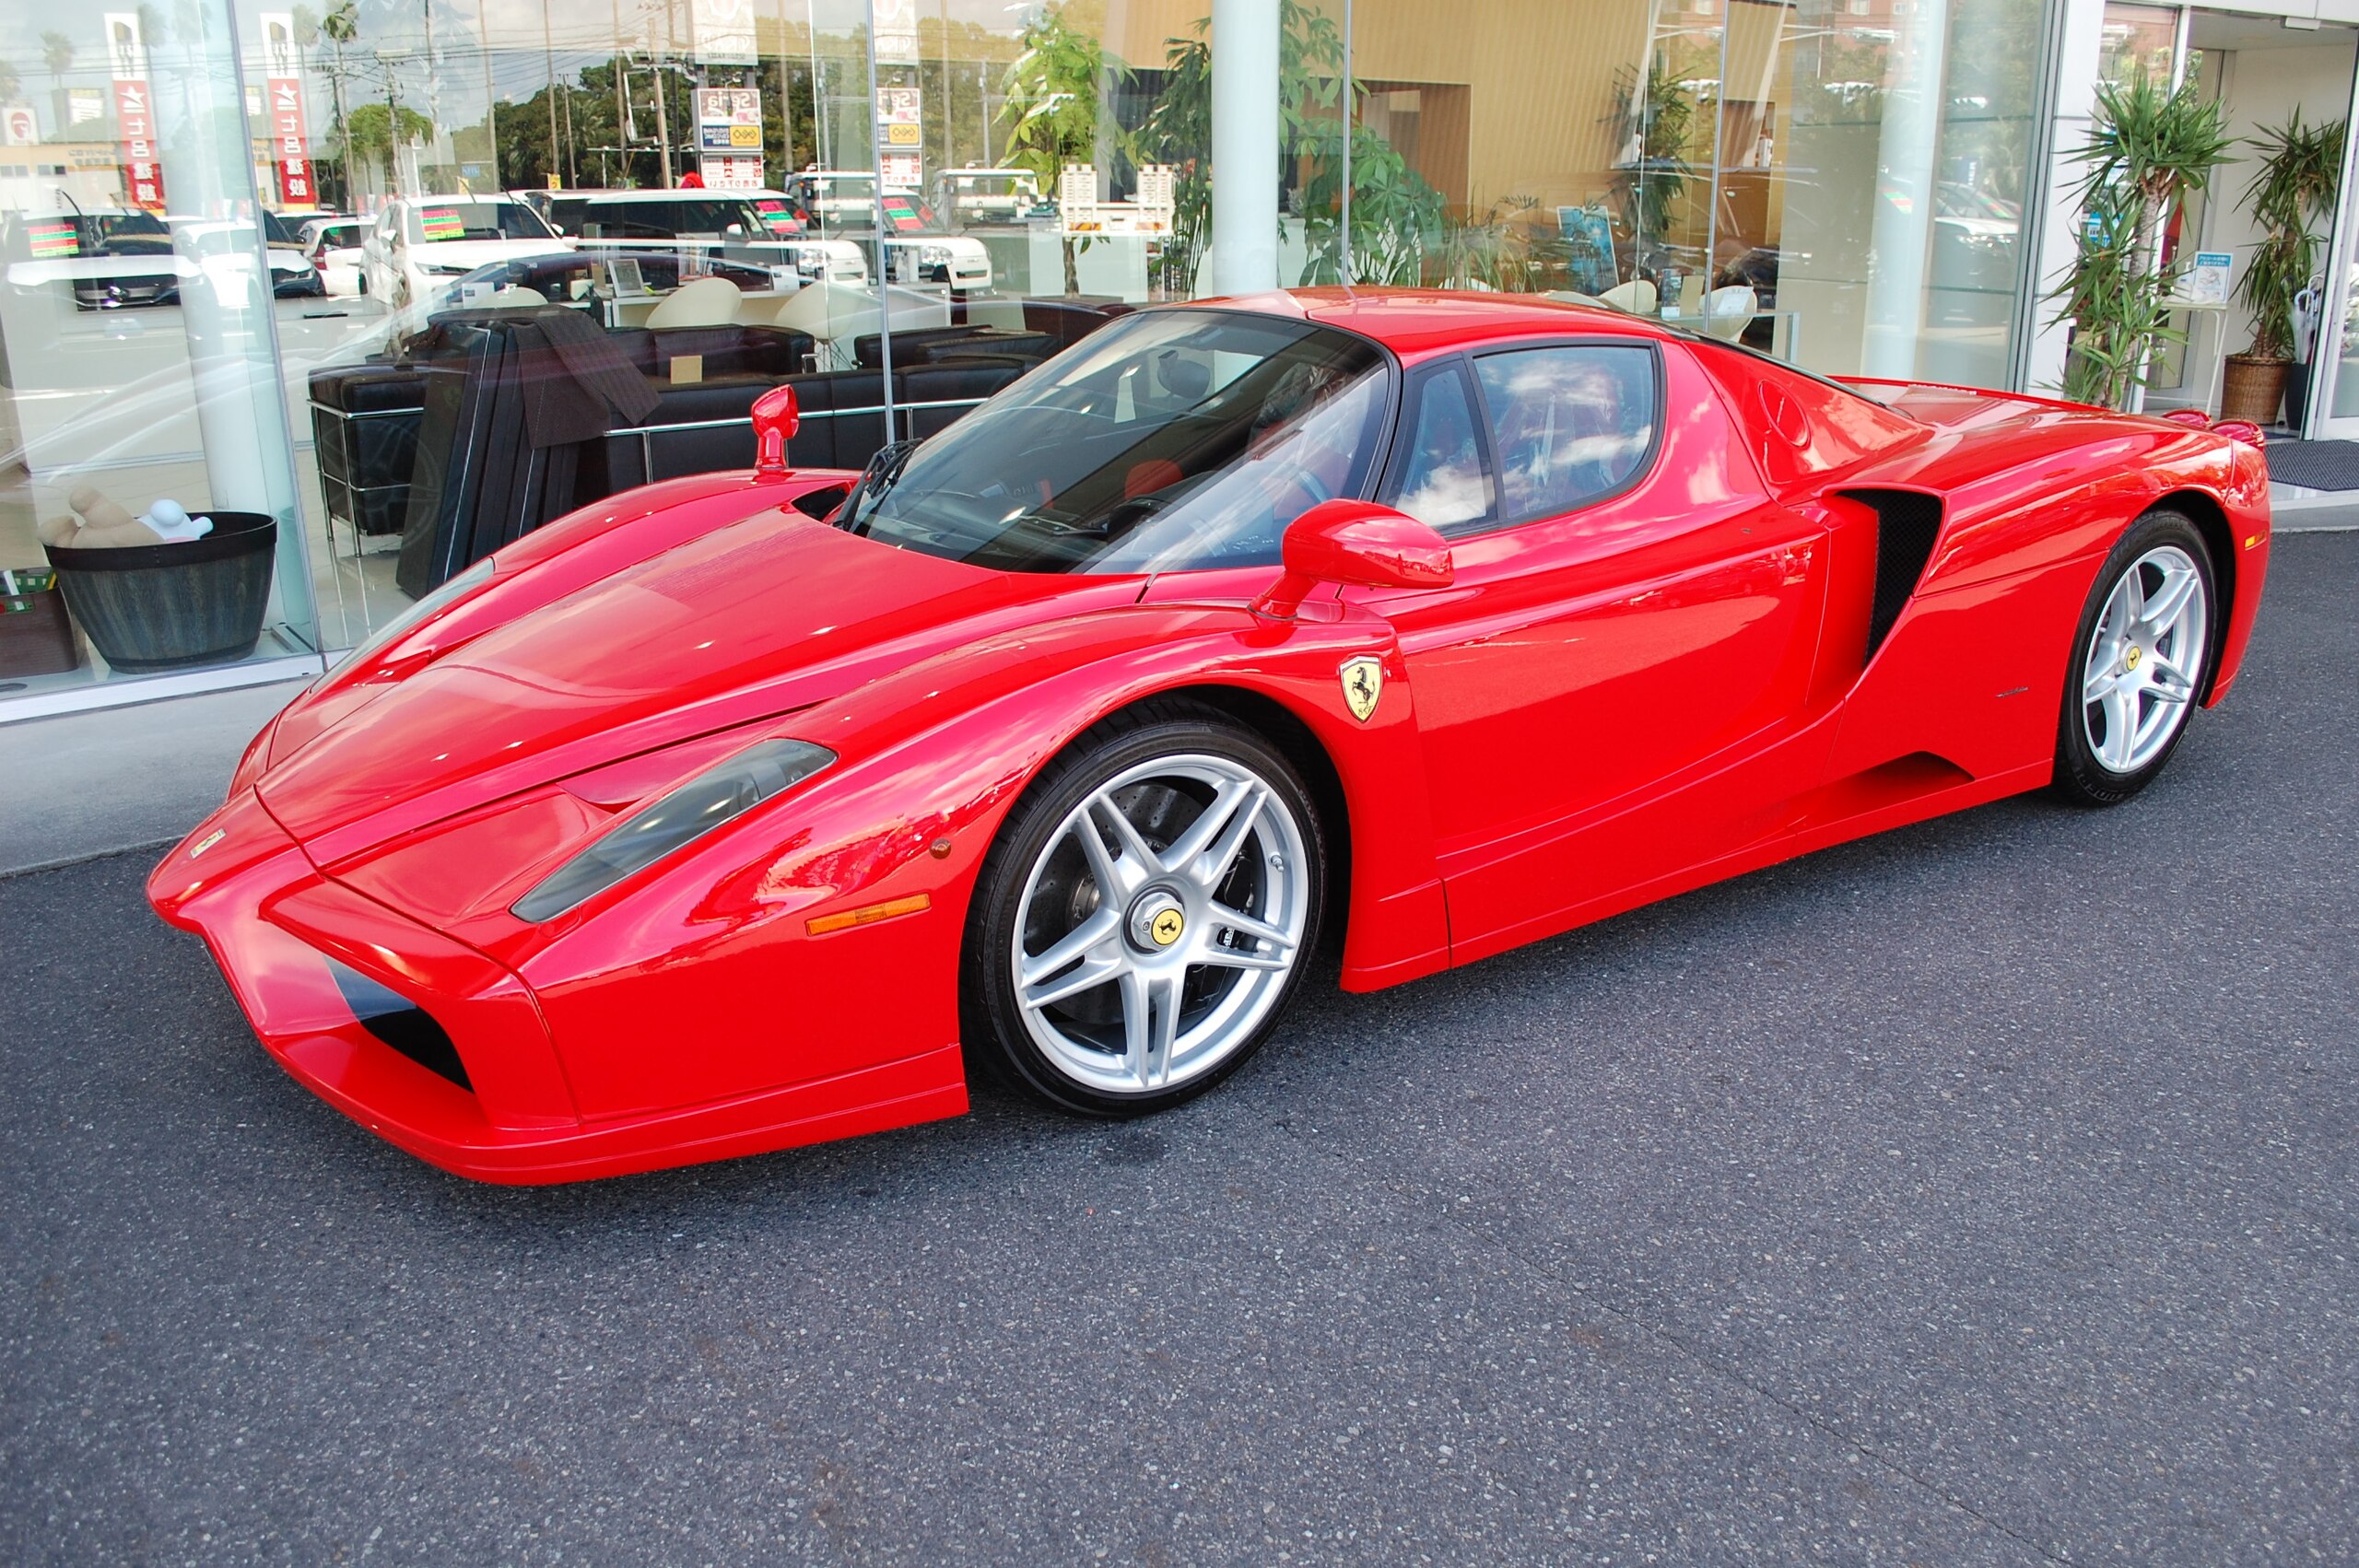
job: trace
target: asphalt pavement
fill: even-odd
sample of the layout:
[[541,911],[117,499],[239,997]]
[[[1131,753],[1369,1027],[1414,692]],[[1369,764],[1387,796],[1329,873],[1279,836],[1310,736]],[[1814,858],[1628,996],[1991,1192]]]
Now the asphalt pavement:
[[12,1562],[2258,1562],[2359,1560],[2359,1300],[2353,1129],[2359,1123],[2358,534],[2284,538],[2248,675],[2143,798],[2103,813],[2023,799],[1847,847],[1387,994],[1316,997],[1258,1059],[1215,1094],[1154,1122],[1107,1127],[988,1099],[968,1119],[716,1166],[571,1188],[503,1191],[444,1177],[360,1131],[283,1077],[254,1044],[200,947],[147,916],[141,854],[0,880],[0,1558]]

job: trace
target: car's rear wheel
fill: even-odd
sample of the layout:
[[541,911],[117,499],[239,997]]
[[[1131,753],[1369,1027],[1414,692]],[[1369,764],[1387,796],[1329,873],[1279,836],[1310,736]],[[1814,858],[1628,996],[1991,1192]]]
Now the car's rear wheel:
[[2138,519],[2110,554],[2094,586],[2075,638],[2060,719],[2055,783],[2059,792],[2081,804],[2111,805],[2131,797],[2159,775],[2183,735],[2190,713],[2205,685],[2213,652],[2213,575],[2209,551],[2197,529],[2178,513],[2158,510]]
[[961,998],[969,1059],[1054,1105],[1091,1114],[1129,1117],[1163,1108],[1204,1091],[1241,1065],[1271,1033],[1318,941],[1325,848],[1316,806],[1292,764],[1263,739],[1194,704],[1163,703],[1121,714],[1085,735],[1027,791],[986,860],[970,913]]

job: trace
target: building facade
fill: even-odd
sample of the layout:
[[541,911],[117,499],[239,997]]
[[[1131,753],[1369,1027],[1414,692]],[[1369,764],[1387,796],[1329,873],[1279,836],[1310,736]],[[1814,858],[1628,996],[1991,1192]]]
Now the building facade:
[[[2352,114],[2359,0],[2259,0],[2202,8],[2069,0],[653,0],[584,8],[542,0],[346,0],[278,11],[257,0],[65,14],[0,0],[0,721],[312,673],[397,616],[462,558],[483,477],[530,440],[501,426],[473,323],[503,309],[575,306],[626,352],[697,299],[752,333],[640,365],[675,413],[616,422],[613,459],[516,470],[538,495],[596,497],[627,481],[751,457],[751,430],[727,392],[751,380],[825,378],[837,461],[953,418],[986,382],[910,380],[924,345],[964,333],[1056,346],[1087,313],[1274,286],[1390,283],[1596,297],[1716,332],[1817,372],[2039,391],[2060,382],[2067,343],[2051,294],[2074,256],[2078,174],[2100,83],[2143,72],[2215,99],[2239,144],[2278,126],[2341,124]],[[2286,406],[2289,434],[2359,435],[2359,355],[2347,326],[2359,256],[2346,137],[2337,201],[2319,228],[2315,343]],[[2224,359],[2252,330],[2232,298],[2190,299],[2146,405],[2216,406]],[[2259,236],[2235,164],[2173,223],[2165,245],[2243,266]]]

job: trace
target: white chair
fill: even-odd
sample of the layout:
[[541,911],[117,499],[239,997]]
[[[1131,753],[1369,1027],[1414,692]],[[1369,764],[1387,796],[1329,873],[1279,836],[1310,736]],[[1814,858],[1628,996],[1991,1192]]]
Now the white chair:
[[643,324],[650,329],[710,328],[730,325],[735,322],[742,292],[736,284],[723,277],[700,277],[684,284],[656,304]]
[[1614,309],[1636,315],[1649,316],[1656,313],[1659,303],[1658,288],[1652,282],[1643,279],[1635,279],[1608,289],[1599,297],[1600,302]]
[[1742,286],[1731,286],[1711,291],[1706,298],[1701,330],[1707,334],[1724,341],[1735,342],[1756,317],[1759,298],[1752,288]]

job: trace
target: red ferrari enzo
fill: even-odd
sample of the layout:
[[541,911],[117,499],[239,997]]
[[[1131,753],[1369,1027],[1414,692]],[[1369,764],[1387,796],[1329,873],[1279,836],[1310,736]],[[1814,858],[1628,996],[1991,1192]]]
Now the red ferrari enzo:
[[1942,386],[1830,382],[1651,321],[1524,298],[1404,291],[1309,291],[1144,311],[1115,321],[924,444],[886,447],[863,474],[788,470],[791,396],[765,400],[758,469],[660,483],[577,512],[478,562],[294,701],[252,744],[218,810],[154,872],[155,907],[206,940],[265,1045],[294,1076],[368,1128],[448,1170],[500,1182],[558,1181],[741,1154],[957,1114],[978,1067],[1073,1111],[1121,1116],[1163,1108],[1219,1082],[1266,1039],[1331,937],[1347,989],[1396,984],[1820,847],[2046,784],[2090,804],[2123,802],[2163,768],[2195,708],[2222,698],[2245,652],[2268,561],[2267,484],[2256,434]]

